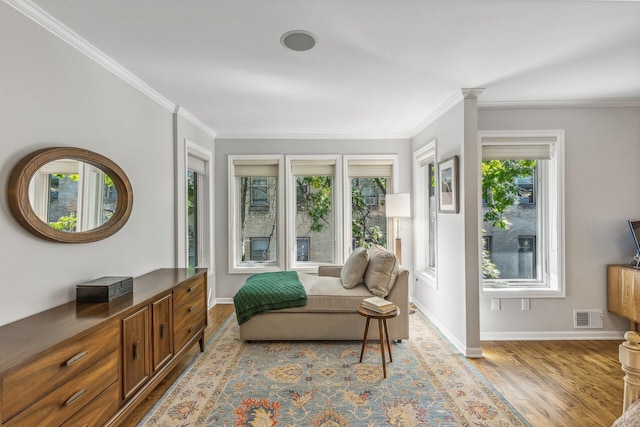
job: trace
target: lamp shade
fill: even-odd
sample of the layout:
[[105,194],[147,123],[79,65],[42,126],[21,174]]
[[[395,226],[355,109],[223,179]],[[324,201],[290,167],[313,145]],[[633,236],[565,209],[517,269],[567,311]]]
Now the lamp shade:
[[410,193],[397,193],[395,194],[387,194],[385,199],[386,209],[386,216],[391,218],[404,217],[411,217],[411,212]]

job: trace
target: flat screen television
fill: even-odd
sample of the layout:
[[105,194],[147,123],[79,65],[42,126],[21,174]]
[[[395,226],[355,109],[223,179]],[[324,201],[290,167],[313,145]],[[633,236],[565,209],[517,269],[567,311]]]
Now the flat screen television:
[[640,221],[634,221],[628,220],[628,222],[633,239],[635,246],[636,250],[636,254],[634,258],[636,262],[636,269],[640,264],[640,247],[639,243],[640,231]]

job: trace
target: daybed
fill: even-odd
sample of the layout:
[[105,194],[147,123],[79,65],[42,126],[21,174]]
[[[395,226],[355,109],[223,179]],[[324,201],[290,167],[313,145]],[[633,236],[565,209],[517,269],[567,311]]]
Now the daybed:
[[[399,307],[401,315],[388,321],[389,335],[390,340],[409,339],[408,294],[408,271],[400,266],[394,255],[377,247],[367,250],[360,248],[353,252],[344,266],[320,266],[317,275],[298,273],[299,278],[307,294],[307,303],[303,306],[273,310],[258,314],[240,325],[240,339],[254,341],[267,340],[362,340],[364,331],[365,318],[358,314],[356,309],[363,299],[375,295],[383,297],[391,301]],[[379,339],[377,328],[371,327],[368,337],[374,340]]]

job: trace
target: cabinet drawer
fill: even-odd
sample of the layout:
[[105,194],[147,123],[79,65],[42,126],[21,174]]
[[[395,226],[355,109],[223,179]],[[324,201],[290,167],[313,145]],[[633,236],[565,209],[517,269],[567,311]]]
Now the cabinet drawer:
[[7,426],[48,426],[59,425],[72,416],[90,402],[110,385],[118,381],[119,351],[116,350],[103,359],[98,361],[94,366],[75,376],[39,400],[26,410],[17,415],[6,423]]
[[[5,375],[2,381],[2,409],[3,421],[8,420],[38,400],[52,395],[51,392],[70,380],[79,378],[85,370],[95,371],[95,365],[108,355],[117,353],[120,342],[120,329],[117,320],[107,322],[104,326],[88,335],[48,352],[37,359]],[[117,379],[118,371],[116,366],[113,371],[116,376],[112,381]],[[73,405],[77,408],[82,405]]]
[[174,297],[174,306],[179,306],[188,301],[192,301],[200,299],[205,300],[206,279],[202,276],[198,276],[187,280],[175,287],[173,291]]
[[196,310],[191,311],[184,314],[180,314],[176,313],[174,317],[174,343],[176,352],[180,350],[188,339],[201,331],[205,326],[206,310],[200,305],[198,305]]
[[119,409],[119,382],[116,382],[110,386],[100,395],[62,425],[62,427],[99,427],[104,425]]

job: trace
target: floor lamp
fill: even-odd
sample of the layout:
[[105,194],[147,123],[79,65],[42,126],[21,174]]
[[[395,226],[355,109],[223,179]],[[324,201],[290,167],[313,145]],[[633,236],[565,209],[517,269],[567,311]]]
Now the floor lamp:
[[395,252],[399,262],[402,263],[402,255],[401,240],[399,230],[399,222],[398,218],[406,218],[411,217],[410,193],[397,193],[395,194],[387,194],[385,203],[386,205],[386,217],[395,219],[396,241]]

